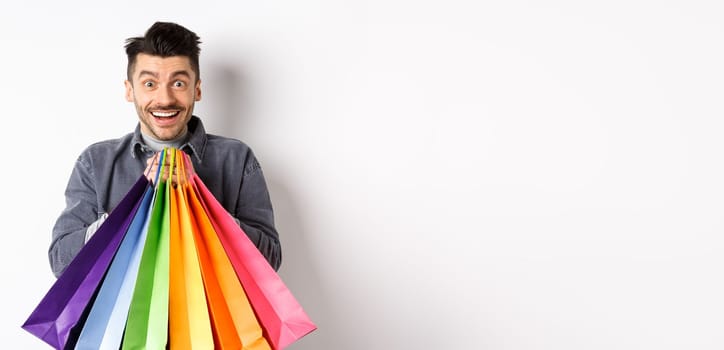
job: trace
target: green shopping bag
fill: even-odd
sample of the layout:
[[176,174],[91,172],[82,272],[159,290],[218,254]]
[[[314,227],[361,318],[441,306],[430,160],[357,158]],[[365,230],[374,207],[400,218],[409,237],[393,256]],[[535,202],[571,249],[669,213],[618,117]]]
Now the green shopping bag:
[[[170,185],[166,180],[160,179],[156,188],[156,199],[152,211],[133,295],[130,307],[122,346],[123,350],[130,349],[165,350],[168,337],[169,276],[169,207]],[[163,158],[166,152],[163,152],[160,164],[164,164]]]

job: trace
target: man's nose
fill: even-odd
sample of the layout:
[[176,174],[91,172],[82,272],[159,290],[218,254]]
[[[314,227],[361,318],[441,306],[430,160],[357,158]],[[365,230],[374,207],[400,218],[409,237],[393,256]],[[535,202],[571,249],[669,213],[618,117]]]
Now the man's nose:
[[168,106],[173,104],[176,102],[174,92],[173,94],[172,87],[168,86],[157,90],[157,94],[156,99],[158,103],[164,106]]

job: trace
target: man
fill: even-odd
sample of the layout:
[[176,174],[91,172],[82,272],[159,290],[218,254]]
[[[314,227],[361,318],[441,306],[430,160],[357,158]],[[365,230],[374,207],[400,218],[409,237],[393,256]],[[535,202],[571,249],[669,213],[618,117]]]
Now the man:
[[85,243],[145,170],[155,172],[157,165],[151,161],[156,153],[166,147],[177,147],[189,154],[196,172],[219,201],[234,218],[266,258],[275,270],[281,265],[281,249],[273,218],[272,206],[261,168],[251,149],[241,141],[206,133],[200,119],[193,115],[194,102],[201,100],[201,82],[199,72],[199,36],[178,24],[158,22],[150,27],[144,36],[127,39],[125,47],[128,59],[125,99],[134,103],[140,121],[134,132],[117,139],[98,142],[85,149],[77,160],[65,192],[66,206],[55,224],[49,251],[50,264],[55,275],[60,275]]

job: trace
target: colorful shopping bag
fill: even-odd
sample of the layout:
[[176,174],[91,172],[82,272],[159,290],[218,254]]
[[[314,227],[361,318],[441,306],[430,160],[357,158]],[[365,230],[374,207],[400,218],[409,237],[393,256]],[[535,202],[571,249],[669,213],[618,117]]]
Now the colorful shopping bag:
[[[214,331],[214,338],[217,349],[271,350],[270,346],[263,336],[263,331],[228,257],[225,252],[209,218],[204,208],[190,183],[186,183],[185,189],[187,202],[193,223],[193,231],[202,271],[204,287],[206,292],[212,324]],[[185,162],[190,163],[187,157]]]
[[170,150],[172,170],[171,174],[174,178],[175,184],[170,194],[170,268],[169,345],[174,349],[214,349],[214,343],[199,259],[196,248],[191,218],[186,201],[184,190],[187,181],[183,165],[183,152],[176,150]]
[[148,187],[145,192],[141,203],[119,248],[114,257],[97,295],[75,346],[75,350],[93,350],[104,349],[115,350],[119,349],[130,302],[130,298],[132,289],[128,288],[129,281],[134,281],[137,274],[143,242],[148,221],[148,216],[154,192],[152,187]]
[[[122,349],[133,349],[162,350],[166,349],[168,334],[169,268],[169,208],[170,186],[165,179],[159,179],[156,186],[156,199],[152,211],[145,243],[138,272],[123,339]],[[162,165],[166,154],[161,154],[161,163]]]
[[252,242],[226,210],[216,199],[195,173],[193,179],[193,184],[196,194],[201,201],[226,252],[264,330],[264,334],[273,349],[282,349],[316,329],[316,327],[278,275]]
[[153,188],[143,176],[136,184],[54,285],[23,327],[58,349],[167,349],[227,349],[260,350],[282,349],[316,328],[291,293],[255,246],[193,171],[189,156],[176,149],[167,149],[160,153],[162,167],[157,174],[167,174],[168,179],[157,177]]
[[79,322],[94,295],[112,259],[141,203],[142,198],[149,183],[145,177],[141,176],[88,242],[84,246],[62,274],[56,281],[23,325],[24,329],[57,349],[65,348],[70,339],[71,330],[82,326]]

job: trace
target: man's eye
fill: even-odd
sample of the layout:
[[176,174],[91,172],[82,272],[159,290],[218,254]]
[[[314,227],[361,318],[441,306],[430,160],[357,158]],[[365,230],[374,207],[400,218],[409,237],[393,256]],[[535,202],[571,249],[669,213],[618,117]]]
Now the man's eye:
[[181,81],[175,81],[174,83],[174,87],[181,87],[185,86],[185,83]]
[[147,81],[142,84],[146,87],[150,87],[149,88],[154,86],[154,83],[151,81]]

